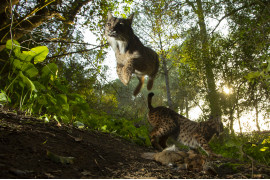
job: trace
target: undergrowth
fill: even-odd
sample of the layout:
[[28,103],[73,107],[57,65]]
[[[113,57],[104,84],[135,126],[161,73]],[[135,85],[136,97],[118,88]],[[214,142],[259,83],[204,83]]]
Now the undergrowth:
[[220,154],[224,157],[227,157],[237,159],[244,161],[252,161],[265,164],[270,166],[270,132],[257,132],[242,134],[229,134],[227,129],[219,138],[214,138],[209,144],[211,148],[215,153]]
[[[33,48],[28,51],[22,51],[20,44],[16,41],[7,40],[5,52],[8,58],[6,60],[3,66],[0,70],[0,104],[19,110],[31,115],[31,114],[36,115],[45,120],[45,121],[54,120],[60,123],[66,123],[78,125],[81,127],[89,127],[104,132],[113,133],[142,145],[150,145],[150,141],[148,137],[148,131],[146,126],[136,127],[133,124],[141,119],[136,119],[130,120],[109,115],[101,110],[97,110],[90,108],[89,103],[93,106],[93,102],[83,95],[78,93],[74,93],[70,87],[70,83],[65,78],[58,75],[58,66],[54,63],[42,64],[49,52],[48,48],[45,46],[40,46]],[[112,102],[113,106],[117,106],[117,103]],[[109,97],[114,101],[115,97]],[[107,97],[102,97],[106,100]]]

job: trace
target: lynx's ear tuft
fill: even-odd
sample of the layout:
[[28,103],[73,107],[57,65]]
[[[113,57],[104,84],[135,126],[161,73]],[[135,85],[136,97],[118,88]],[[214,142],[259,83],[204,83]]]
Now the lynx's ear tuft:
[[132,13],[127,19],[129,20],[130,24],[132,24],[133,18],[134,17],[134,13]]
[[107,16],[108,14],[108,20],[112,18],[113,17],[110,11],[109,10]]

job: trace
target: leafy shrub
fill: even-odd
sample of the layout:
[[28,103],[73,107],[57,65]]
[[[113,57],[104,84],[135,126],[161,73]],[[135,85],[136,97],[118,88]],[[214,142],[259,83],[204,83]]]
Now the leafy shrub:
[[3,86],[0,87],[4,89],[2,93],[1,97],[4,97],[3,92],[5,92],[10,99],[10,104],[14,107],[19,106],[19,110],[25,111],[31,114],[51,114],[46,117],[53,117],[64,122],[72,122],[74,117],[78,114],[85,114],[88,108],[88,105],[84,99],[80,94],[69,93],[68,83],[65,79],[58,77],[58,66],[54,63],[50,63],[43,66],[40,63],[44,61],[49,52],[48,48],[45,46],[39,46],[27,51],[21,51],[20,44],[16,41],[9,40],[6,44],[6,51],[10,54],[8,63],[11,70],[6,74],[1,74],[2,77],[6,76],[7,80]]
[[223,155],[225,157],[236,158],[242,160],[250,161],[252,159],[265,164],[270,165],[270,134],[261,134],[256,132],[251,134],[241,135],[230,134],[226,132],[218,139],[214,139],[210,142],[210,146],[215,153]]
[[135,121],[139,121],[137,120],[131,121],[124,118],[117,118],[107,114],[104,112],[98,112],[92,109],[88,117],[84,119],[81,119],[81,122],[94,129],[104,132],[113,133],[119,135],[124,138],[129,139],[136,143],[141,145],[145,145],[149,146],[150,145],[150,141],[148,135],[148,130],[146,126],[142,126],[138,128],[134,126]]

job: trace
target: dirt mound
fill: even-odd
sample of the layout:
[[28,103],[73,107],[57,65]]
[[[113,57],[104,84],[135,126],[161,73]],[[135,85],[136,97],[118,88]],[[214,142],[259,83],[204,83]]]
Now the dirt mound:
[[176,170],[170,167],[164,166],[154,161],[141,158],[141,153],[155,151],[151,148],[143,147],[111,134],[85,129],[84,130],[65,125],[59,126],[55,123],[44,123],[31,117],[0,111],[0,178],[252,178],[270,178],[265,174],[270,174],[269,168],[261,165],[251,167],[251,163],[235,162],[225,159],[217,159],[212,162],[216,164],[218,175],[205,174],[204,172],[197,173],[185,170]]

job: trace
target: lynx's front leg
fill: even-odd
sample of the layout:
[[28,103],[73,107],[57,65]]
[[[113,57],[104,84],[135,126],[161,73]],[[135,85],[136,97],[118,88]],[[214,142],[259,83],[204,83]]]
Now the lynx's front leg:
[[124,85],[127,85],[129,82],[131,78],[133,70],[133,65],[132,63],[128,63],[125,65],[124,65],[117,63],[117,73],[120,80]]
[[198,144],[198,146],[199,146],[206,152],[208,156],[211,156],[213,153],[210,148],[207,141],[202,136],[198,134],[195,134],[194,138],[195,138]]

